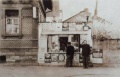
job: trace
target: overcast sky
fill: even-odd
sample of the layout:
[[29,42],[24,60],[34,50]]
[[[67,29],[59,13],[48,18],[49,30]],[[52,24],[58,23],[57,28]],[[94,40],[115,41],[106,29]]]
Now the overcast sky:
[[[120,0],[98,0],[98,16],[111,22],[114,24],[115,24],[116,27],[120,27]],[[95,4],[96,6],[96,0],[60,0],[60,7],[63,11],[63,20],[64,20],[78,13],[79,13],[79,12],[84,10],[84,8],[88,8],[92,15],[94,14]]]

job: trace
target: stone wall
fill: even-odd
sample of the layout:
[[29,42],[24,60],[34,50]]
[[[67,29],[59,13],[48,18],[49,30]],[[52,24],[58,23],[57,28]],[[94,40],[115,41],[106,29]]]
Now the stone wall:
[[117,40],[113,39],[115,40],[111,39],[110,40],[102,41],[94,41],[93,46],[93,48],[98,49],[103,49],[103,64],[107,66],[116,66],[116,63],[117,65],[120,64],[120,40],[115,39]]

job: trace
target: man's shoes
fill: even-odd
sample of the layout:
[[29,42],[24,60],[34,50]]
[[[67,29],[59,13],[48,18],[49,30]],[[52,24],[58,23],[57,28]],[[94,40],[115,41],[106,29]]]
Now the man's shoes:
[[88,67],[83,67],[83,69],[88,69]]

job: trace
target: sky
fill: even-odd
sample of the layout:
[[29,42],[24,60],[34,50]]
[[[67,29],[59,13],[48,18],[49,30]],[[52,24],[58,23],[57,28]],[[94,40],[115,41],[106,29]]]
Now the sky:
[[[115,25],[112,26],[116,26],[113,28],[117,28],[120,27],[120,0],[98,0],[98,16],[102,18],[107,20],[108,21],[109,21]],[[84,8],[88,8],[91,14],[93,15],[94,13],[95,8],[96,4],[96,0],[60,0],[60,8],[63,12],[63,20],[64,20],[78,13],[79,13],[79,12],[84,10]]]

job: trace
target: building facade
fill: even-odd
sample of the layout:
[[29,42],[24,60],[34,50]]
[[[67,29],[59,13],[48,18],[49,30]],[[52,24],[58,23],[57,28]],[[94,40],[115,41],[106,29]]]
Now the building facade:
[[[0,49],[1,61],[6,61],[8,63],[37,63],[38,45],[38,23],[46,21],[45,20],[45,12],[43,7],[44,7],[41,1],[40,0],[36,1],[32,0],[2,0],[0,3],[1,3],[0,8],[1,13],[0,16]],[[34,10],[33,8],[34,6]],[[37,12],[38,10],[38,14]]]

